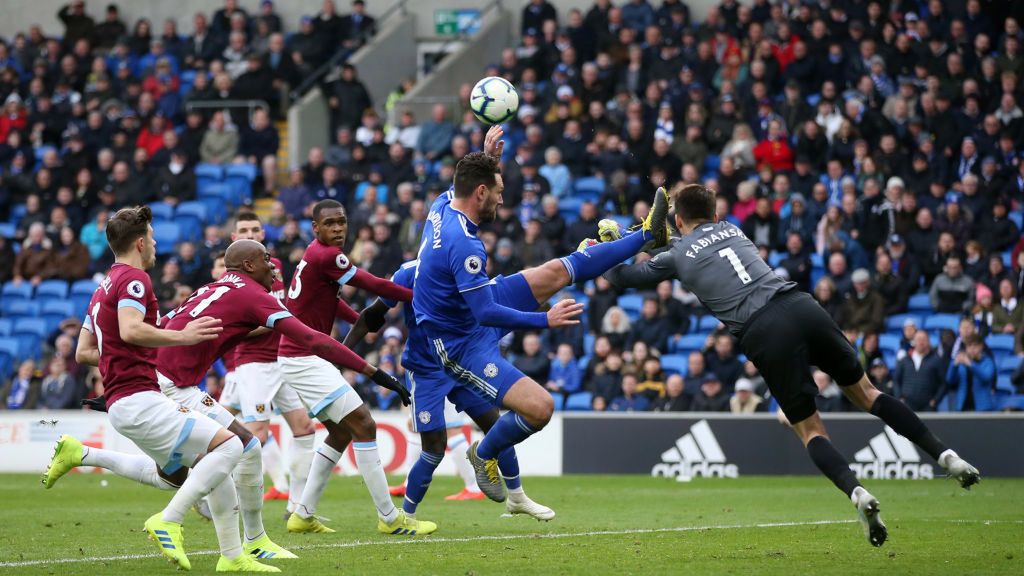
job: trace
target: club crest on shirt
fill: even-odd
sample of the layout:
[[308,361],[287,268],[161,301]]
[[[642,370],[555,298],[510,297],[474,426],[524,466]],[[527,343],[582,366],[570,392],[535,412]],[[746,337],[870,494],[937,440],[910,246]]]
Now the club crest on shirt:
[[204,395],[203,399],[202,400],[202,404],[207,407],[212,407],[215,403],[215,402],[212,397],[208,395]]
[[483,264],[481,258],[475,255],[467,257],[464,263],[464,267],[466,271],[472,274],[476,274],[481,272]]
[[179,412],[184,413],[189,413],[190,410],[187,407],[178,405],[178,408]]
[[256,404],[255,408],[257,413],[262,415],[265,411],[265,404],[261,403],[260,404]]
[[493,363],[488,363],[484,369],[484,375],[489,378],[493,378],[498,375],[498,370],[497,366]]
[[127,286],[127,291],[132,297],[137,298],[141,298],[145,293],[145,288],[142,282],[138,280],[135,280],[130,282]]
[[431,419],[431,414],[427,411],[420,411],[418,414],[419,421],[423,424],[428,424]]
[[335,261],[338,268],[341,269],[347,269],[350,265],[349,260],[345,254],[338,254]]

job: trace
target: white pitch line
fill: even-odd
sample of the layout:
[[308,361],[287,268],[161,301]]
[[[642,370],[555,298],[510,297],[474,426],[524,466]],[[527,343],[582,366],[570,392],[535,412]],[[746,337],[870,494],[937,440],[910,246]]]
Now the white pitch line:
[[[493,535],[455,538],[433,538],[369,541],[360,541],[316,544],[290,547],[291,550],[328,549],[339,549],[381,545],[385,546],[439,543],[461,543],[487,541],[498,541],[532,539],[555,539],[579,537],[691,532],[711,530],[750,529],[765,529],[769,528],[849,524],[856,520],[820,520],[815,521],[696,526],[640,529],[558,533]],[[128,554],[113,556],[71,558],[6,562],[0,562],[0,568],[7,568],[92,562],[117,561],[165,558],[160,554]],[[188,556],[218,555],[218,550],[189,551]]]

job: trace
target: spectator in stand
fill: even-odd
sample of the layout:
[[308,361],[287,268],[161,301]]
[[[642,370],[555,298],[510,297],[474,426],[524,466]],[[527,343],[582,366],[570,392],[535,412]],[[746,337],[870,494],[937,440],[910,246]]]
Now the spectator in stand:
[[291,218],[300,219],[311,218],[311,207],[314,202],[313,196],[310,190],[304,183],[305,173],[301,168],[295,167],[290,170],[289,175],[289,185],[281,189],[278,198],[282,202],[287,213]]
[[954,400],[954,409],[958,411],[995,411],[997,407],[994,394],[997,374],[996,365],[993,355],[986,347],[982,335],[973,334],[965,339],[965,349],[958,352],[950,365],[946,375],[946,382],[951,392],[955,394]]
[[828,259],[827,277],[831,280],[834,286],[836,295],[842,299],[849,293],[852,288],[852,279],[848,268],[847,259],[842,252],[833,252]]
[[279,137],[277,129],[271,125],[269,111],[263,108],[257,108],[253,113],[250,125],[241,132],[238,153],[250,164],[262,164],[266,158],[270,157],[276,161],[276,157],[279,146]]
[[89,274],[91,257],[88,249],[76,238],[74,230],[70,227],[63,227],[59,234],[59,240],[52,252],[53,277],[68,281],[72,281],[86,278]]
[[[357,76],[355,67],[347,63],[342,65],[340,77],[327,87],[328,100],[332,121],[331,128],[333,133],[340,127],[344,127],[354,130],[359,126],[364,112],[371,107],[371,100],[368,92]],[[440,108],[444,111],[444,105],[439,104]],[[445,149],[447,152],[447,143]]]
[[16,257],[12,244],[14,240],[0,236],[0,282],[5,283],[13,279],[13,274],[14,264]]
[[755,146],[753,152],[757,167],[767,165],[776,171],[791,171],[794,166],[794,153],[787,141],[787,137],[781,120],[773,120],[768,123],[768,129],[765,138]]
[[730,408],[730,394],[725,390],[719,377],[710,372],[703,380],[701,384],[700,391],[693,399],[690,406],[691,411],[702,412],[727,412]]
[[1008,207],[1004,200],[996,199],[991,208],[991,216],[982,217],[978,219],[977,228],[979,232],[979,240],[989,253],[995,253],[1008,250],[1015,246],[1021,235],[1020,231],[1015,223],[1007,218]]
[[28,235],[22,245],[21,250],[15,259],[13,273],[13,281],[15,285],[19,285],[26,281],[30,282],[33,287],[52,276],[54,269],[54,255],[52,242],[45,234],[45,226],[39,222],[35,222],[29,229]]
[[757,199],[755,211],[745,221],[742,228],[745,235],[757,246],[767,246],[771,249],[776,246],[779,235],[779,217],[773,212],[770,198],[762,196]]
[[47,376],[42,380],[38,408],[53,410],[78,409],[78,400],[81,394],[77,380],[69,373],[64,359],[59,356],[54,356],[49,363]]
[[171,206],[176,206],[182,202],[194,200],[196,196],[196,180],[195,175],[191,170],[187,170],[188,162],[187,156],[183,150],[178,149],[171,152],[169,163],[165,166],[161,167],[155,179],[155,184],[160,200]]
[[901,277],[894,273],[892,259],[888,253],[881,250],[876,257],[875,272],[875,277],[873,281],[873,289],[881,296],[884,303],[884,315],[889,316],[905,312],[909,297],[908,288]]
[[571,394],[582,390],[581,373],[571,345],[563,343],[558,346],[556,357],[551,363],[545,387],[553,394],[561,394],[566,401]]
[[650,406],[649,400],[643,395],[638,393],[638,380],[636,375],[632,373],[625,373],[622,378],[620,394],[615,397],[608,405],[608,411],[631,412],[641,412],[649,410]]
[[941,357],[932,349],[928,334],[923,329],[915,332],[912,351],[898,363],[894,380],[897,396],[914,411],[922,411],[935,410],[946,389],[944,363]]
[[662,412],[685,412],[690,410],[691,397],[684,393],[684,381],[682,376],[678,374],[672,374],[667,380],[665,386],[665,395],[654,403],[652,410]]
[[6,387],[0,387],[0,397],[3,401],[1,408],[12,410],[26,410],[36,408],[40,392],[40,381],[36,374],[36,368],[33,360],[29,359],[21,362],[15,375]]
[[516,356],[514,365],[526,375],[538,382],[548,380],[551,370],[551,363],[543,349],[540,337],[535,333],[529,333],[524,336],[522,345],[523,353]]
[[444,104],[435,104],[432,109],[431,120],[422,124],[416,147],[417,154],[430,161],[435,161],[450,152],[452,140],[456,132],[455,126],[447,120],[447,112]]
[[350,51],[355,51],[367,42],[376,32],[376,22],[374,18],[365,13],[365,2],[361,0],[353,0],[350,14],[341,18],[339,29],[341,34],[343,47]]
[[223,111],[216,111],[212,116],[207,130],[203,137],[199,152],[201,161],[205,163],[218,164],[227,164],[233,161],[239,151],[239,136],[236,127],[228,125]]
[[837,294],[835,283],[827,276],[821,278],[816,285],[814,291],[813,295],[815,299],[829,314],[832,318],[838,322],[841,318],[842,301]]
[[852,275],[853,290],[848,294],[840,314],[843,321],[841,325],[843,329],[850,329],[862,334],[870,332],[880,332],[884,330],[885,324],[884,320],[885,302],[881,295],[872,287],[870,273],[865,269],[856,269]]
[[563,198],[572,194],[572,177],[567,167],[562,162],[562,155],[560,151],[557,147],[552,146],[546,149],[544,154],[545,164],[539,168],[539,174],[550,184],[551,194],[558,198]]
[[746,378],[739,378],[736,383],[734,393],[729,402],[729,409],[732,414],[749,414],[757,412],[762,412],[766,410],[766,405],[763,398],[759,396],[755,393],[754,385],[752,381]]
[[736,380],[742,375],[743,366],[735,354],[735,344],[732,336],[726,332],[714,337],[713,349],[709,350],[705,353],[706,364],[709,371],[717,376],[727,395],[732,392]]
[[797,232],[789,232],[786,239],[786,255],[779,263],[780,267],[786,270],[791,281],[796,282],[800,290],[810,293],[810,281],[812,265],[808,252],[804,249],[804,241],[802,235]]
[[934,310],[941,313],[956,313],[969,312],[974,306],[974,280],[964,275],[961,261],[958,256],[950,256],[946,261],[942,274],[937,276],[931,286],[929,293],[930,302]]
[[644,298],[639,319],[633,324],[627,346],[631,347],[635,342],[640,341],[646,342],[651,347],[663,353],[668,351],[668,337],[672,328],[668,325],[667,320],[660,312],[658,298],[652,294]]
[[622,350],[626,349],[626,345],[630,336],[631,330],[631,323],[624,310],[616,305],[608,309],[601,323],[601,335],[607,337],[613,349]]

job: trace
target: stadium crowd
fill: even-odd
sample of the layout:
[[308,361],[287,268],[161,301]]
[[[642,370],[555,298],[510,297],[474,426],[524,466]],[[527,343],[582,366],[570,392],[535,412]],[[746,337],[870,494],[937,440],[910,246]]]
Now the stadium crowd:
[[[480,75],[502,75],[517,86],[522,105],[506,127],[504,164],[505,196],[496,220],[481,227],[490,274],[510,274],[575,249],[608,216],[630,226],[645,217],[655,188],[702,181],[718,191],[718,215],[742,228],[774,269],[814,295],[856,344],[874,383],[918,410],[998,410],[1024,391],[1024,263],[1021,218],[1024,199],[1024,50],[1023,5],[995,1],[823,0],[797,2],[723,0],[699,20],[681,0],[596,0],[589,10],[561,11],[545,0],[530,0],[522,10],[520,40]],[[337,51],[353,51],[373,33],[373,20],[360,0],[346,16],[337,15],[333,0],[287,32],[268,0],[251,16],[227,0],[213,15],[196,14],[191,35],[180,35],[171,20],[155,35],[144,19],[128,30],[112,4],[100,24],[84,16],[81,1],[61,9],[64,38],[46,38],[37,27],[0,44],[0,94],[6,97],[0,125],[0,220],[12,223],[0,244],[0,281],[35,286],[52,279],[74,281],[103,273],[111,262],[102,230],[112,209],[141,202],[177,206],[203,196],[198,167],[239,164],[257,167],[246,198],[275,198],[265,223],[268,245],[283,262],[287,283],[311,237],[308,223],[313,202],[330,197],[347,205],[351,259],[375,275],[387,276],[415,255],[430,202],[449,185],[457,160],[482,146],[484,128],[468,110],[436,105],[428,118],[416,118],[395,104],[413,81],[404,81],[384,103],[372,102],[354,67],[345,64],[323,89],[331,111],[331,145],[312,149],[278,186],[276,119],[287,104],[287,90]],[[649,294],[619,294],[603,279],[565,292],[587,303],[586,321],[579,329],[515,334],[502,343],[520,369],[549,388],[565,409],[756,412],[774,408],[763,380],[736,350],[736,342],[682,287],[666,282]],[[39,367],[31,359],[6,367],[12,378],[0,391],[3,407],[72,407],[81,393],[97,394],[96,375],[74,365],[75,320],[69,318],[44,338],[53,360]],[[154,269],[154,287],[166,312],[210,279],[211,257],[228,244],[230,223],[209,222],[193,239],[176,244]],[[398,310],[379,337],[371,335],[356,351],[386,370],[399,372],[405,325]],[[819,408],[825,412],[849,409],[835,383],[818,371]],[[268,99],[271,109],[188,108],[196,101]],[[364,399],[379,409],[398,409],[395,395],[363,385]],[[466,106],[470,85],[463,85],[458,100]],[[366,299],[349,293],[358,308]]]

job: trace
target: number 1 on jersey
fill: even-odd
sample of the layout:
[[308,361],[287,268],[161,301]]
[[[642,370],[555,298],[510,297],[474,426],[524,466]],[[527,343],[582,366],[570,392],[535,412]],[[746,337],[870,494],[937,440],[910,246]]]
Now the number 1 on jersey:
[[748,284],[753,281],[751,277],[735,252],[732,248],[725,248],[718,251],[718,255],[723,258],[727,258],[743,284]]

